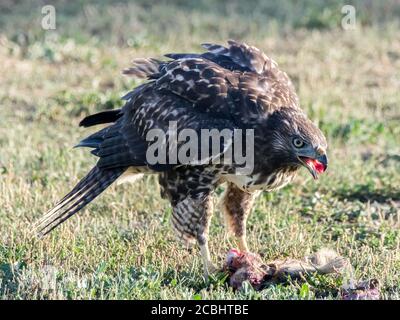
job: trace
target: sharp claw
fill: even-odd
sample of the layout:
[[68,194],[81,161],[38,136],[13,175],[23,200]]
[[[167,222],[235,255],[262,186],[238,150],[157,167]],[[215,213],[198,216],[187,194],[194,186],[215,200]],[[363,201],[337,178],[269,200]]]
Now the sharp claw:
[[216,267],[215,267],[211,262],[206,265],[205,264],[204,271],[204,277],[206,280],[210,277],[209,276],[217,272],[218,271],[220,270]]

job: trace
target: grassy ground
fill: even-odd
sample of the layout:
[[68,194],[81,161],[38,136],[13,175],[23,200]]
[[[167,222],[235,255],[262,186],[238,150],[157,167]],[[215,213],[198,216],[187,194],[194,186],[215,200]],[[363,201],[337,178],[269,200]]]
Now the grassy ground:
[[[96,160],[84,150],[72,149],[73,145],[89,131],[77,127],[79,120],[90,112],[120,106],[119,96],[139,83],[121,77],[120,72],[134,56],[154,56],[173,51],[201,50],[197,44],[208,41],[222,42],[228,38],[241,39],[260,47],[286,70],[294,80],[304,109],[319,123],[329,140],[330,167],[327,173],[315,184],[304,171],[294,184],[274,194],[265,194],[260,197],[250,218],[248,232],[251,249],[262,254],[266,260],[284,257],[300,258],[322,247],[331,247],[350,258],[357,278],[379,278],[384,299],[400,299],[400,125],[399,92],[400,38],[397,27],[391,22],[400,11],[394,0],[381,5],[368,1],[355,2],[360,19],[356,30],[345,31],[340,28],[340,1],[316,2],[311,6],[291,1],[282,1],[280,5],[254,0],[244,7],[238,1],[226,6],[205,0],[198,2],[177,1],[151,6],[143,0],[129,5],[98,1],[88,5],[54,1],[57,12],[57,30],[45,32],[40,27],[40,1],[7,6],[7,1],[1,3],[0,23],[0,297],[4,299],[117,299],[224,299],[231,298],[294,299],[337,298],[342,279],[334,276],[309,276],[305,285],[294,282],[274,286],[257,293],[251,290],[235,293],[216,277],[207,284],[202,278],[201,262],[197,250],[187,251],[176,243],[169,225],[170,207],[159,195],[155,177],[150,175],[137,184],[112,187],[91,205],[43,240],[36,239],[31,232],[31,224],[64,195]],[[221,265],[227,250],[235,245],[225,234],[221,213],[216,210],[211,229],[211,246],[214,259]]]

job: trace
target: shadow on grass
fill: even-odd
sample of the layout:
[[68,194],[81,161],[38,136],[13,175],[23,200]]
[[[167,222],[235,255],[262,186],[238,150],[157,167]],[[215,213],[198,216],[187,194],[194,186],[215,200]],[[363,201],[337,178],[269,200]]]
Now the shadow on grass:
[[386,165],[390,162],[400,162],[400,155],[399,155],[389,154],[391,155],[386,155],[384,159],[380,162],[385,165]]
[[23,266],[22,264],[17,266],[13,265],[9,263],[0,263],[0,297],[5,297],[3,296],[11,295],[13,296],[17,293],[18,289],[18,277]]
[[336,190],[333,195],[342,200],[359,201],[364,203],[366,202],[370,202],[387,203],[393,201],[400,201],[400,190],[382,189],[375,189],[370,185],[367,184],[363,185],[357,185],[352,189],[346,189]]

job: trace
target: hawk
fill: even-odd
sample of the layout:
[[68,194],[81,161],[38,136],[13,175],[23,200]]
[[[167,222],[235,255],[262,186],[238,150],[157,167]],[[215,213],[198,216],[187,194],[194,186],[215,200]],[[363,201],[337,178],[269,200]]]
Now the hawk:
[[[135,59],[131,67],[124,70],[124,74],[147,80],[123,97],[126,102],[122,109],[105,111],[86,117],[80,122],[80,126],[87,127],[102,124],[110,124],[81,141],[77,146],[91,148],[91,153],[99,158],[97,164],[75,187],[36,223],[39,235],[43,236],[76,213],[94,199],[116,180],[129,178],[144,174],[158,174],[163,197],[168,198],[172,206],[172,225],[179,239],[189,246],[198,242],[206,274],[213,270],[208,244],[208,231],[213,209],[212,192],[222,183],[228,184],[222,200],[222,207],[227,225],[237,239],[240,251],[249,251],[246,239],[246,221],[256,197],[260,191],[270,192],[283,187],[292,181],[301,167],[305,167],[315,179],[327,169],[327,142],[322,132],[306,115],[299,105],[299,100],[292,83],[287,74],[279,69],[277,63],[255,47],[235,41],[228,41],[228,45],[202,44],[207,52],[201,53],[166,54],[168,60],[146,59]],[[254,164],[251,171],[246,174],[238,174],[236,163],[190,162],[149,163],[147,153],[151,145],[146,136],[153,129],[168,131],[171,120],[177,122],[176,131],[181,131],[188,128],[198,132],[204,129],[253,129]],[[175,147],[182,148],[182,142]]]

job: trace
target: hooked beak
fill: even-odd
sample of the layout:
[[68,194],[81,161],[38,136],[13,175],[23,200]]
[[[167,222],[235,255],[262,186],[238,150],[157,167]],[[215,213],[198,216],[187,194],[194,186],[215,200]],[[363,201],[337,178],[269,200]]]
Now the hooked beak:
[[325,153],[321,154],[320,154],[315,157],[299,156],[298,158],[302,164],[302,165],[306,167],[311,174],[315,180],[318,179],[318,175],[326,171],[328,165],[328,161],[327,157]]

